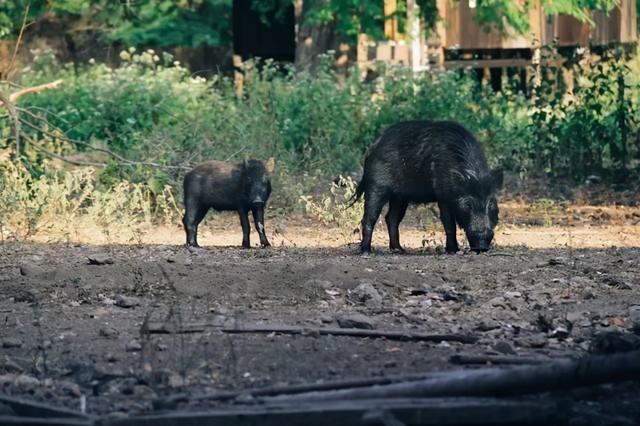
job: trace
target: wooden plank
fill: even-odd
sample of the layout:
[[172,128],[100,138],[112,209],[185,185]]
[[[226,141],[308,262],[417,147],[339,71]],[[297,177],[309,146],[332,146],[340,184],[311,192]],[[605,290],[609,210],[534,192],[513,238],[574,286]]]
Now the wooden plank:
[[531,34],[521,35],[512,30],[507,29],[507,34],[503,35],[495,29],[487,32],[474,21],[475,10],[470,8],[468,1],[454,2],[443,0],[437,0],[437,7],[444,22],[438,24],[437,33],[444,48],[477,49],[499,49],[532,48],[551,44],[556,37],[560,46],[587,46],[590,42],[597,45],[635,41],[637,36],[636,5],[635,0],[624,0],[609,13],[597,11],[591,13],[595,26],[584,23],[569,15],[546,16],[539,0],[535,2],[529,11]]
[[369,44],[368,39],[366,34],[360,33],[358,36],[358,40],[356,57],[358,63],[364,63],[369,60],[368,53]]
[[396,16],[398,9],[397,0],[384,0],[384,34],[387,39],[392,40],[398,40],[398,29],[397,16]]
[[[532,65],[532,59],[518,58],[514,58],[510,59],[494,59],[472,60],[467,60],[445,61],[443,65],[447,69],[474,68],[495,68],[518,67],[526,67]],[[542,65],[547,66],[560,66],[564,63],[565,59],[556,59],[558,60],[547,61],[543,61]]]
[[621,4],[621,33],[620,38],[621,42],[625,43],[634,42],[637,38],[637,5],[635,0],[623,0]]
[[529,424],[558,424],[558,413],[562,412],[555,402],[545,401],[541,402],[500,400],[487,398],[409,399],[396,399],[317,402],[297,401],[293,403],[233,407],[203,412],[137,416],[120,419],[105,419],[101,424],[105,426],[191,426],[207,424],[219,426],[253,426],[258,424],[262,426],[370,425],[374,424],[397,425],[448,425]]
[[422,64],[421,55],[422,52],[420,28],[419,9],[416,4],[416,0],[407,0],[407,24],[410,47],[409,63],[413,71],[417,71]]
[[[498,30],[494,28],[487,32],[483,26],[477,24],[475,20],[476,10],[469,7],[469,2],[465,1],[458,2],[438,1],[438,8],[446,23],[446,36],[442,38],[444,48],[481,49],[524,48],[531,48],[534,40],[542,38],[542,9],[538,0],[528,12],[531,25],[531,33],[526,35],[517,34],[513,29],[507,28],[507,34],[503,34]],[[523,0],[516,0],[521,5],[525,4]]]

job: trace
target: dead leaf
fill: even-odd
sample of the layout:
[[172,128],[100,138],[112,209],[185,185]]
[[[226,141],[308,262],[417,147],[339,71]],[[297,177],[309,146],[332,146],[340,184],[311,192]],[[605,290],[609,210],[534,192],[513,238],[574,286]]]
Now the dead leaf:
[[388,353],[393,353],[401,351],[402,350],[398,347],[390,347],[392,348],[387,348],[386,351]]
[[619,317],[620,316],[616,316],[611,319],[611,324],[615,326],[621,327],[625,324],[624,320]]

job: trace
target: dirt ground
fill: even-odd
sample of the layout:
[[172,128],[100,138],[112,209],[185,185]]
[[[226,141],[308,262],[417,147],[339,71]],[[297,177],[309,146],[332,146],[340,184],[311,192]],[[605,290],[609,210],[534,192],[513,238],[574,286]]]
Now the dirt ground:
[[[608,352],[636,347],[640,325],[640,209],[636,206],[565,206],[560,209],[510,203],[501,206],[503,223],[496,234],[496,246],[487,254],[442,255],[443,236],[437,224],[419,224],[420,211],[412,210],[400,233],[408,255],[389,254],[383,221],[376,227],[374,256],[357,255],[357,236],[301,218],[267,222],[273,248],[242,250],[239,224],[233,214],[210,217],[200,236],[203,250],[190,251],[183,247],[184,234],[177,228],[150,229],[133,244],[124,244],[87,230],[79,231],[68,245],[61,236],[44,235],[27,242],[4,241],[0,247],[0,394],[22,397],[96,414],[149,412],[164,397],[181,393],[187,395],[176,408],[191,409],[212,406],[212,402],[192,397],[215,391],[476,367],[452,363],[452,355],[502,355],[514,357],[575,358],[594,352]],[[607,388],[611,398],[589,393],[579,406],[598,411],[613,424],[640,423],[640,383]],[[319,335],[313,329],[346,325],[382,330],[469,335],[478,338],[477,343],[396,341],[385,339]],[[300,335],[222,333],[219,328],[249,326],[298,326],[311,330]],[[206,327],[189,334],[150,334],[150,323],[184,327],[205,323]]]

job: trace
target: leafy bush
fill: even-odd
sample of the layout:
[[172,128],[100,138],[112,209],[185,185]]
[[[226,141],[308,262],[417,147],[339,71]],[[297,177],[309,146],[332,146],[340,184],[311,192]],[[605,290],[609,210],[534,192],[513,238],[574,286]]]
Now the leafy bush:
[[360,200],[351,205],[352,198],[355,195],[358,182],[349,177],[340,176],[336,182],[332,182],[328,194],[323,195],[318,202],[312,196],[306,195],[301,196],[300,199],[307,213],[314,216],[326,225],[337,226],[341,231],[343,237],[348,238],[358,231],[360,226],[360,221],[364,212],[364,202]]
[[119,239],[136,240],[144,226],[160,222],[172,224],[176,222],[180,213],[171,189],[167,186],[160,194],[155,194],[145,185],[121,181],[108,188],[102,187],[97,180],[95,170],[90,168],[84,168],[72,170],[61,170],[47,163],[48,173],[35,177],[23,167],[4,160],[0,164],[0,220],[2,236],[6,234],[19,239],[27,238],[40,232],[54,232],[69,236],[80,227],[98,229],[108,237],[110,232],[117,228]]
[[[507,88],[497,94],[465,72],[434,72],[415,74],[403,67],[379,67],[379,76],[371,82],[362,81],[356,69],[345,76],[332,71],[328,57],[313,75],[267,61],[246,64],[243,91],[238,94],[232,78],[220,75],[208,80],[193,76],[167,54],[131,49],[121,53],[122,65],[113,69],[97,63],[74,67],[57,65],[50,55],[40,54],[20,83],[28,86],[61,78],[65,81],[60,88],[21,98],[22,118],[33,125],[22,127],[49,150],[66,155],[79,155],[109,164],[103,170],[92,172],[98,185],[120,192],[124,180],[143,187],[150,199],[141,203],[154,203],[153,198],[164,199],[167,184],[179,194],[182,170],[120,162],[61,136],[109,149],[134,162],[188,167],[206,159],[239,160],[246,158],[279,158],[274,180],[273,206],[284,211],[302,207],[312,211],[316,202],[299,196],[327,186],[322,183],[341,174],[358,174],[365,151],[386,126],[404,119],[449,119],[461,122],[483,141],[491,164],[524,173],[538,173],[580,179],[596,173],[603,178],[634,179],[640,170],[638,80],[631,70],[640,69],[637,58],[629,63],[617,57],[605,63],[589,55],[574,67],[576,85],[572,93],[565,93],[559,83],[557,68],[543,69],[541,83],[534,86],[530,98]],[[21,158],[29,165],[30,180],[50,173],[41,153],[26,146]],[[0,114],[0,149],[14,146],[10,118]],[[122,209],[115,204],[114,213]]]

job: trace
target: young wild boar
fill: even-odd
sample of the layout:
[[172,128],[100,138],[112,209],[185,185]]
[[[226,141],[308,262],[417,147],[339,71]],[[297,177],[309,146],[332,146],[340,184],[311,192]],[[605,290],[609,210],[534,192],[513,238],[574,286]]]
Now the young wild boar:
[[370,252],[373,229],[384,205],[388,202],[389,208],[386,217],[391,251],[404,252],[399,241],[399,225],[403,218],[409,203],[438,202],[440,217],[446,233],[446,253],[453,253],[459,250],[456,238],[456,223],[464,230],[472,250],[479,252],[488,250],[493,238],[495,226],[498,220],[498,208],[495,193],[502,184],[502,172],[493,172],[489,169],[482,148],[472,134],[461,125],[450,121],[410,121],[397,123],[386,129],[377,142],[370,148],[365,161],[364,172],[354,197],[356,201],[364,194],[365,210],[362,222],[361,253]]
[[243,235],[242,247],[250,249],[250,227],[248,214],[251,210],[262,248],[270,246],[265,234],[264,221],[264,209],[271,192],[271,185],[268,174],[272,172],[275,166],[275,160],[271,157],[266,163],[256,160],[246,160],[240,163],[233,163],[213,160],[202,163],[186,174],[184,178],[184,195],[185,211],[183,222],[187,238],[187,246],[199,247],[197,240],[197,227],[210,208],[220,211],[235,211],[239,212]]

